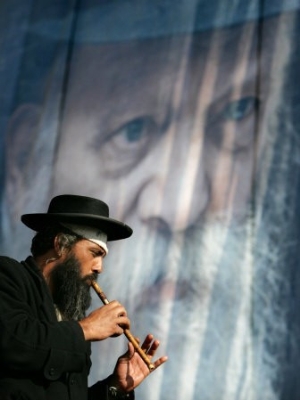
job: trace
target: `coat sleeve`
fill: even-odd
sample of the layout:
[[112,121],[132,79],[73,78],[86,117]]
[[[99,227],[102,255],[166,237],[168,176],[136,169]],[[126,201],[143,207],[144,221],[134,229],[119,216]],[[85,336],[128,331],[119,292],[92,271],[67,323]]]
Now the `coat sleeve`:
[[111,399],[118,400],[134,400],[135,396],[134,391],[131,391],[130,393],[119,396],[112,396],[110,395],[108,386],[106,380],[102,380],[104,381],[99,381],[89,388],[88,396],[88,400],[113,400]]
[[47,380],[57,380],[64,372],[79,372],[88,367],[90,348],[85,341],[81,326],[75,321],[58,322],[48,310],[53,310],[51,299],[43,296],[43,286],[38,284],[22,264],[10,259],[1,257],[0,264],[0,366],[5,366],[5,370],[17,373],[32,374],[32,372],[42,373]]

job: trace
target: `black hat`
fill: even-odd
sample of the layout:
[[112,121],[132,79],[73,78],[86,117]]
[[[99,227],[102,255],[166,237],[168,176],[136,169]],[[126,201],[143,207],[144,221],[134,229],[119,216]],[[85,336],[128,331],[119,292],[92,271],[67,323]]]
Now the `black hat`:
[[88,197],[75,195],[60,195],[53,198],[50,203],[47,213],[27,214],[21,216],[21,220],[25,225],[33,230],[38,232],[42,230],[46,227],[54,223],[64,223],[75,224],[84,226],[97,228],[105,233],[108,241],[123,239],[130,237],[132,233],[132,229],[125,224],[116,220],[109,218],[109,208],[107,204],[100,200]]

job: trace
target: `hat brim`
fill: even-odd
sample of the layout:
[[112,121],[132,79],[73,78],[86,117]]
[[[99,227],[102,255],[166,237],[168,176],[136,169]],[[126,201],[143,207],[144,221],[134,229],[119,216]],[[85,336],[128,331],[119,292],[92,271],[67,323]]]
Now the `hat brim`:
[[95,227],[107,234],[107,240],[110,241],[118,240],[127,238],[131,236],[133,231],[129,226],[123,223],[108,217],[93,216],[89,214],[67,213],[48,213],[46,214],[40,213],[36,214],[25,214],[21,216],[21,221],[28,227],[33,230],[37,232],[41,231],[51,224],[63,222],[89,226]]

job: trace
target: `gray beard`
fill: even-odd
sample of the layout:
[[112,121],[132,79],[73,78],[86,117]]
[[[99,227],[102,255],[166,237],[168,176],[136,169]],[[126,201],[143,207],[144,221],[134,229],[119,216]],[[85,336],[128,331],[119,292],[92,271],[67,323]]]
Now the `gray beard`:
[[90,287],[86,281],[91,278],[93,279],[97,278],[94,275],[83,278],[80,275],[80,263],[72,253],[65,261],[57,265],[52,271],[50,277],[53,288],[53,301],[61,316],[62,320],[80,320],[84,318],[86,314],[86,311],[91,304],[91,300]]

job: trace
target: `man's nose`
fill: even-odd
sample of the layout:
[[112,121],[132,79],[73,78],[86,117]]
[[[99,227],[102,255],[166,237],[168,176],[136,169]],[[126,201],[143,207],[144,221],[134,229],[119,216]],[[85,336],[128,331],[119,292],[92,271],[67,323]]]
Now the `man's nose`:
[[203,161],[203,151],[200,137],[199,142],[177,143],[173,141],[168,149],[168,143],[157,150],[157,154],[152,158],[151,173],[141,188],[138,199],[138,214],[143,223],[150,225],[156,229],[167,229],[172,232],[183,231],[196,224],[204,213],[208,205],[209,199],[209,184]]
[[92,270],[92,271],[98,274],[100,274],[102,272],[103,268],[103,261],[102,257],[99,257],[99,259],[94,265],[93,263]]

